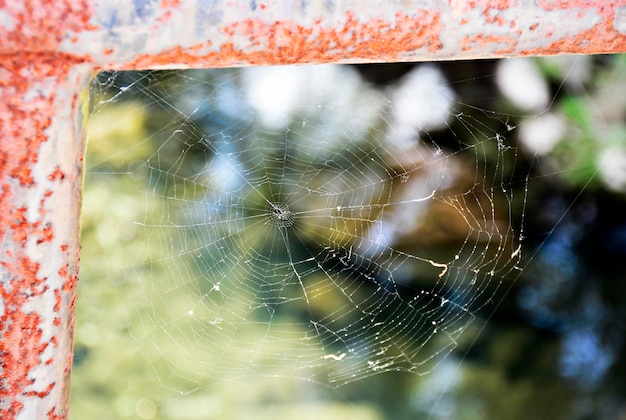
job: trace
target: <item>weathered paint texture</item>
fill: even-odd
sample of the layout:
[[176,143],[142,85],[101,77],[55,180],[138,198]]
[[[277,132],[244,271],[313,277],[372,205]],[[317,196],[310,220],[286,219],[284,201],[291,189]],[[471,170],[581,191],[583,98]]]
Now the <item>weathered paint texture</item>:
[[58,51],[61,41],[69,34],[77,33],[88,28],[91,15],[86,3],[59,0],[50,10],[46,1],[0,2],[0,145],[0,419],[66,418],[69,405],[69,377],[71,372],[73,319],[78,265],[78,222],[80,198],[82,144],[75,111],[78,106],[77,94],[81,76],[75,78],[76,66],[88,59]]
[[0,419],[67,418],[74,310],[78,267],[78,222],[81,188],[82,148],[79,93],[90,73],[100,68],[133,69],[303,63],[407,61],[577,53],[626,52],[626,0],[472,0],[380,2],[314,0],[293,2],[274,2],[255,0],[206,1],[198,0],[146,0],[129,2],[125,0],[0,0]]
[[161,7],[127,8],[122,13],[113,6],[99,14],[98,25],[105,26],[115,22],[115,29],[99,37],[96,43],[105,47],[100,51],[92,51],[105,66],[118,69],[176,67],[219,67],[241,65],[340,62],[413,61],[577,53],[610,53],[626,51],[626,0],[535,0],[449,0],[445,2],[434,0],[408,0],[393,8],[377,2],[316,0],[293,2],[231,1],[207,10],[204,1],[162,1]]

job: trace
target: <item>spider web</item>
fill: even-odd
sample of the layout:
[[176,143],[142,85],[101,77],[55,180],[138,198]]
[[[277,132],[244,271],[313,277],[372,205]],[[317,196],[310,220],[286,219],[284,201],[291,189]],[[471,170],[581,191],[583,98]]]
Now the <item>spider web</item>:
[[[131,267],[122,269],[124,281],[138,283],[142,292],[129,298],[128,329],[134,343],[152,366],[162,386],[184,393],[193,392],[210,382],[250,376],[293,377],[337,387],[383,372],[404,371],[420,375],[431,372],[458,347],[468,348],[476,331],[470,328],[481,314],[495,310],[501,292],[514,282],[520,269],[527,181],[516,171],[517,152],[506,140],[516,127],[510,122],[511,116],[460,101],[436,66],[420,65],[388,87],[367,84],[353,67],[332,66],[126,73],[100,73],[92,85],[92,125],[118,104],[135,104],[151,130],[91,165],[90,176],[105,183],[129,182],[143,207],[128,211],[132,224],[125,225],[129,235],[141,238]],[[89,145],[90,152],[99,148],[94,139]]]

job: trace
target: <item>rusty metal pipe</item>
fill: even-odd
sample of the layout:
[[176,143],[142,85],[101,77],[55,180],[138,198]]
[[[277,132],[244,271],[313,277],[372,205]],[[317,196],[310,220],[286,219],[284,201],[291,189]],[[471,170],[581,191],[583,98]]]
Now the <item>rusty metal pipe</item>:
[[68,418],[74,308],[78,270],[79,213],[82,183],[82,108],[87,80],[98,69],[143,69],[303,63],[412,61],[564,54],[616,53],[626,51],[626,0],[520,0],[425,0],[376,2],[315,0],[283,3],[260,0],[203,1],[199,0],[90,1],[84,0],[0,0],[0,419]]

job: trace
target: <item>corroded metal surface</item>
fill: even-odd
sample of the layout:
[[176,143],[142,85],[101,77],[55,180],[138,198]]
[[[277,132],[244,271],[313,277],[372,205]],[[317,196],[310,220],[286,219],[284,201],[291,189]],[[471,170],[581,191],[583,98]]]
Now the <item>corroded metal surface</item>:
[[133,69],[301,63],[407,61],[579,53],[626,52],[626,0],[538,0],[534,1],[490,0],[419,0],[400,2],[329,1],[269,2],[258,0],[207,1],[195,0],[91,1],[83,0],[0,0],[0,298],[0,418],[67,418],[73,323],[78,267],[78,222],[81,188],[82,145],[79,95],[90,73],[99,68]]
[[119,7],[111,5],[98,9],[97,25],[111,29],[92,34],[96,45],[102,46],[100,51],[89,49],[82,52],[96,54],[99,63],[116,68],[143,68],[193,66],[220,66],[317,62],[366,62],[434,60],[576,53],[605,53],[626,51],[626,0],[584,0],[563,1],[559,0],[418,0],[398,2],[328,1],[324,0],[293,2],[237,1],[207,3],[199,1],[164,1],[157,3],[144,2],[142,7]]
[[78,222],[80,199],[82,140],[76,112],[78,105],[78,89],[90,67],[80,70],[81,64],[89,59],[58,51],[61,41],[69,34],[79,33],[87,27],[91,14],[85,4],[69,1],[57,1],[53,10],[46,9],[43,2],[17,2],[13,5],[1,4],[0,17],[0,133],[0,371],[0,418],[13,419],[66,418],[69,401],[69,378],[71,369],[73,320],[78,266]]

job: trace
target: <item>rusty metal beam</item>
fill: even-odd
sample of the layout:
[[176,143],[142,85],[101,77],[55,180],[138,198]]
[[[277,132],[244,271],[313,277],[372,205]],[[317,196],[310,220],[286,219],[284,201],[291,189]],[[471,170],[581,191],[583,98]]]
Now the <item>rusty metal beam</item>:
[[83,143],[80,111],[88,77],[98,69],[142,69],[302,63],[412,61],[563,54],[626,52],[626,0],[471,0],[420,0],[378,2],[357,0],[266,1],[258,0],[203,1],[199,0],[90,1],[84,0],[0,0],[0,411],[0,419],[66,418],[68,412],[74,309],[78,271],[78,241]]

